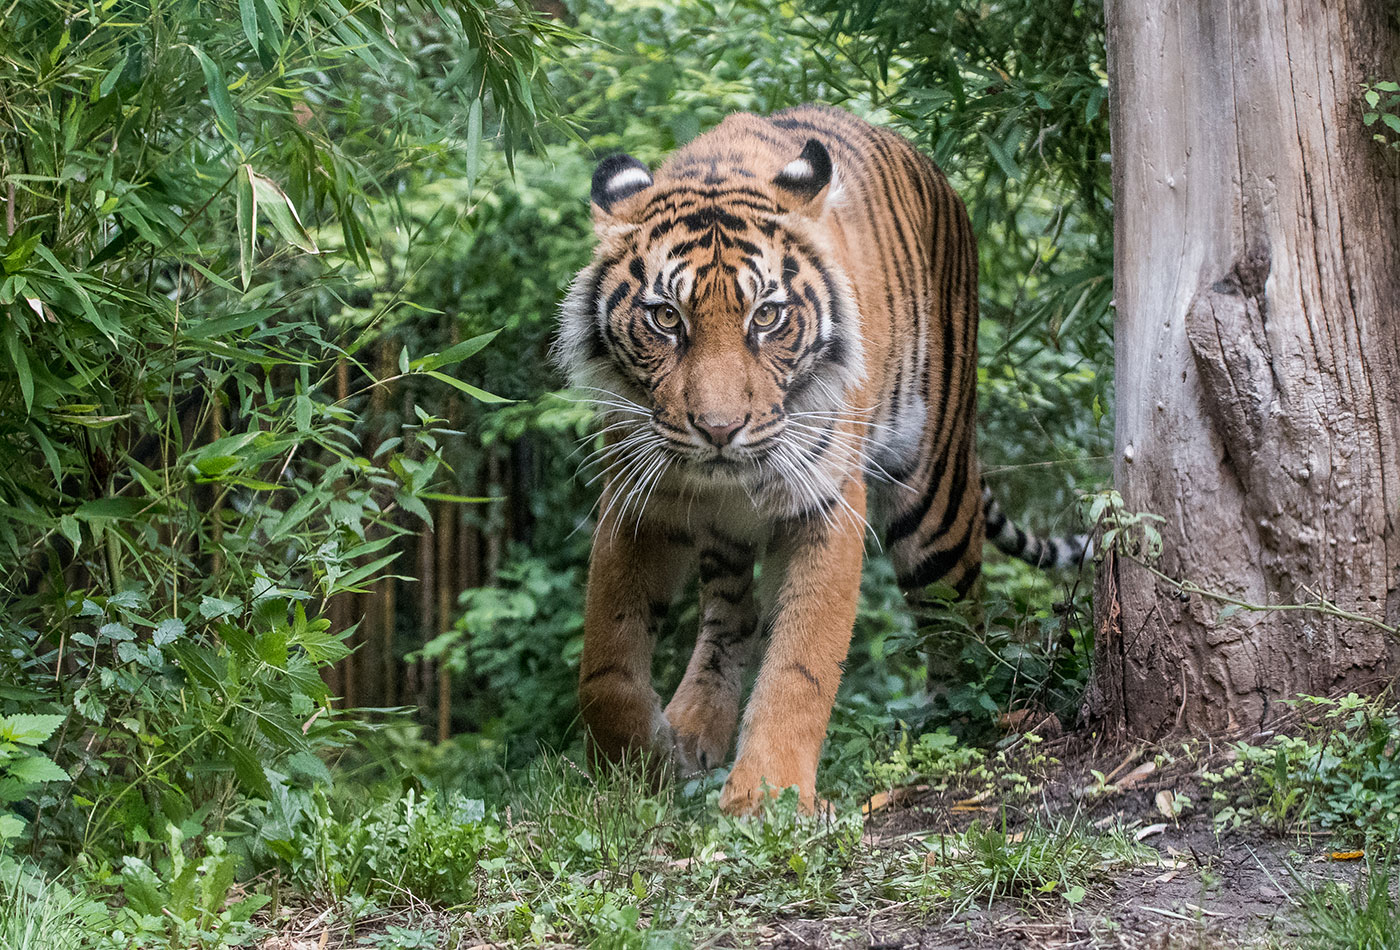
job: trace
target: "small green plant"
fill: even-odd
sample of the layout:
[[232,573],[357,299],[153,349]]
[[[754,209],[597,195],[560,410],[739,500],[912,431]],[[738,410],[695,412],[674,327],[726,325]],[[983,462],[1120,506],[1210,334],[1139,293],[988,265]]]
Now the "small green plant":
[[483,803],[458,795],[421,794],[413,789],[386,800],[366,802],[359,797],[334,808],[323,790],[315,790],[292,822],[276,821],[279,836],[267,841],[268,850],[275,855],[283,872],[295,883],[333,902],[357,898],[392,900],[395,894],[408,893],[421,900],[453,905],[476,899],[480,861],[502,851],[504,840],[497,824],[487,820]]
[[924,865],[923,896],[968,907],[1005,898],[1034,903],[1057,899],[1073,905],[1083,901],[1092,885],[1116,868],[1136,866],[1152,858],[1154,853],[1119,834],[1101,835],[1090,833],[1070,819],[1047,825],[1037,825],[1015,832],[974,821],[965,832],[930,839],[927,852],[914,857]]
[[1050,713],[1069,723],[1077,714],[1089,674],[1091,655],[1087,584],[1073,584],[1061,590],[1058,580],[1018,561],[1001,558],[984,564],[985,592],[978,597],[959,600],[950,588],[930,587],[928,603],[918,609],[920,629],[916,642],[928,668],[928,704],[914,723],[920,727],[946,726],[965,739],[986,743],[998,740],[1005,730],[1003,716],[1013,709],[1034,717],[1028,727]]
[[1116,551],[1128,557],[1152,564],[1161,556],[1163,544],[1160,533],[1155,525],[1166,521],[1163,516],[1149,512],[1136,512],[1128,510],[1120,494],[1114,489],[1108,489],[1083,497],[1086,523],[1099,530],[1097,549],[1100,556],[1106,551]]
[[1393,81],[1379,81],[1363,85],[1363,97],[1367,107],[1363,114],[1363,122],[1369,128],[1374,129],[1373,140],[1388,148],[1400,151],[1400,83]]
[[176,946],[202,950],[246,945],[260,930],[250,923],[251,915],[269,901],[266,896],[235,894],[236,856],[230,852],[223,837],[209,836],[192,842],[186,833],[200,831],[196,823],[185,829],[169,824],[164,852],[148,861],[129,855],[123,858],[121,870],[111,882],[120,888],[125,903],[114,917],[114,929],[98,942],[101,947],[115,949]]
[[911,742],[907,733],[887,759],[867,762],[867,776],[875,788],[889,788],[916,783],[928,783],[943,791],[954,785],[963,789],[988,783],[993,778],[987,767],[987,755],[978,749],[964,745],[946,729],[939,729],[920,736]]
[[1297,703],[1313,712],[1298,735],[1277,736],[1263,746],[1240,742],[1234,748],[1235,762],[1206,779],[1216,787],[1212,797],[1220,806],[1215,815],[1217,826],[1258,819],[1281,833],[1308,826],[1332,833],[1340,843],[1359,844],[1392,842],[1400,827],[1400,710],[1352,693],[1339,699],[1301,696]]
[[12,866],[8,873],[0,871],[0,946],[8,950],[77,950],[91,946],[95,934],[100,933],[107,916],[103,906],[33,873]]
[[376,950],[435,950],[440,946],[443,936],[440,930],[431,928],[421,929],[389,924],[382,933],[368,935],[362,939],[360,946],[372,947]]

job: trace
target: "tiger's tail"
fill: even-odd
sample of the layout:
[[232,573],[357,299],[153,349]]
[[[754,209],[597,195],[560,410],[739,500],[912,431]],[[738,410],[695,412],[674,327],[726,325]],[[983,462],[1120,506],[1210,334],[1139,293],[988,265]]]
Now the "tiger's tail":
[[1048,569],[1076,569],[1093,557],[1092,535],[1084,534],[1044,538],[1030,534],[1012,522],[1001,509],[990,489],[984,483],[982,495],[985,517],[986,537],[1001,551],[1039,568]]

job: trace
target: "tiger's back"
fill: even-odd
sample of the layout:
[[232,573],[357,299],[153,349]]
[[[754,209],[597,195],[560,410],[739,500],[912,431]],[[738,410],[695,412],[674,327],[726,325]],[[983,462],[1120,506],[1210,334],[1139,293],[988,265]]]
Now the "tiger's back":
[[843,233],[843,255],[856,293],[867,357],[867,380],[860,405],[870,407],[873,448],[869,476],[872,525],[883,534],[902,586],[912,591],[942,578],[961,591],[973,582],[981,563],[982,523],[975,450],[977,283],[976,243],[963,203],[934,164],[900,136],[835,109],[807,106],[778,113],[769,121],[795,138],[814,137],[826,147],[841,174],[841,191],[832,202],[833,227]]

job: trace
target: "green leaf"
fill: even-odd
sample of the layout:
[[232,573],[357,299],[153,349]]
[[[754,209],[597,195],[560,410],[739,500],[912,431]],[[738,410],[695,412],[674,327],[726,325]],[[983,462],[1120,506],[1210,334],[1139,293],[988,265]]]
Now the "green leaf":
[[66,719],[64,715],[44,714],[16,714],[0,718],[0,741],[14,742],[23,745],[36,746],[50,738]]
[[239,10],[241,23],[244,34],[252,48],[256,51],[260,50],[258,23],[258,12],[255,0],[239,0]]
[[482,402],[495,404],[510,403],[516,401],[498,396],[471,385],[446,374],[430,370],[426,375],[438,380],[444,382]]
[[0,813],[0,843],[13,838],[17,838],[24,830],[26,826],[24,821],[13,815],[6,813]]
[[153,645],[162,646],[174,642],[184,636],[186,632],[186,625],[183,620],[176,618],[170,618],[161,622],[156,628],[152,636]]
[[1386,113],[1381,116],[1382,122],[1393,131],[1400,133],[1400,116],[1393,113]]
[[482,101],[480,95],[473,100],[469,110],[467,127],[466,160],[466,186],[468,193],[472,188],[478,174],[481,151],[482,129]]
[[997,142],[984,132],[979,132],[979,135],[990,154],[1009,180],[1019,180],[1023,174],[1009,153],[1002,144]]
[[249,289],[255,252],[255,244],[257,211],[256,194],[252,185],[252,168],[245,164],[238,167],[236,187],[236,218],[240,265],[240,275],[244,290]]
[[377,574],[383,568],[394,561],[401,552],[394,552],[365,565],[356,568],[336,580],[329,593],[334,593],[359,589],[359,585],[367,579],[378,580]]
[[431,527],[432,523],[431,516],[426,507],[420,499],[411,493],[401,491],[396,493],[396,499],[403,508],[418,517]]
[[216,126],[224,139],[238,148],[236,116],[223,72],[219,65],[197,47],[190,46],[199,61],[204,75],[210,99],[216,118]]
[[75,552],[81,550],[81,529],[76,519],[71,515],[64,514],[59,520],[59,530],[72,545]]
[[447,365],[462,361],[477,353],[492,341],[500,333],[498,329],[455,344],[443,352],[429,355],[413,361],[410,365],[411,370],[428,371],[435,370]]
[[124,624],[117,622],[109,622],[101,627],[98,632],[101,637],[113,640],[122,641],[126,641],[135,640],[136,634],[129,627]]
[[38,754],[7,763],[5,767],[11,777],[25,784],[39,784],[52,781],[70,781],[70,775],[46,756],[41,754]]
[[18,380],[26,415],[33,411],[34,382],[26,351],[19,338],[16,323],[12,320],[8,320],[4,333],[5,343]]
[[47,247],[41,243],[34,245],[34,252],[53,267],[62,281],[71,289],[78,298],[85,315],[96,326],[110,339],[115,341],[119,326],[100,316],[94,305],[89,293],[77,280],[71,271],[61,263]]
[[83,503],[73,512],[76,518],[89,522],[103,519],[126,520],[133,518],[143,510],[143,504],[135,499],[123,498],[92,499]]
[[241,610],[241,604],[232,600],[204,595],[199,606],[199,613],[206,619],[214,619],[232,614]]
[[98,93],[99,97],[106,97],[115,86],[126,66],[129,54],[123,53],[117,62],[105,74],[99,84]]
[[278,185],[269,178],[251,170],[251,166],[245,166],[256,200],[256,206],[277,231],[283,239],[309,253],[316,254],[320,251],[314,239],[303,225],[293,203]]

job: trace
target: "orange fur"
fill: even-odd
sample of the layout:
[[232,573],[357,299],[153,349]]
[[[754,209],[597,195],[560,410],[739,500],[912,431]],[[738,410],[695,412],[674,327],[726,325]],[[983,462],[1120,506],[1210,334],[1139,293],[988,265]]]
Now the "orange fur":
[[[804,807],[814,806],[817,763],[854,623],[867,527],[883,535],[902,583],[911,591],[939,578],[965,590],[980,571],[984,513],[974,443],[976,360],[976,248],[965,210],[939,171],[903,139],[838,110],[806,106],[769,117],[737,114],[677,152],[654,174],[624,156],[600,164],[593,191],[598,248],[566,299],[557,355],[573,381],[596,397],[605,437],[600,459],[606,483],[590,569],[579,699],[594,750],[611,759],[637,748],[658,752],[685,769],[709,769],[725,762],[739,716],[741,684],[762,627],[770,634],[721,803],[727,811],[751,811],[766,788],[797,785]],[[682,684],[664,711],[650,681],[655,624],[696,569],[701,579],[701,630]],[[772,596],[755,598],[753,566],[761,559]]]

